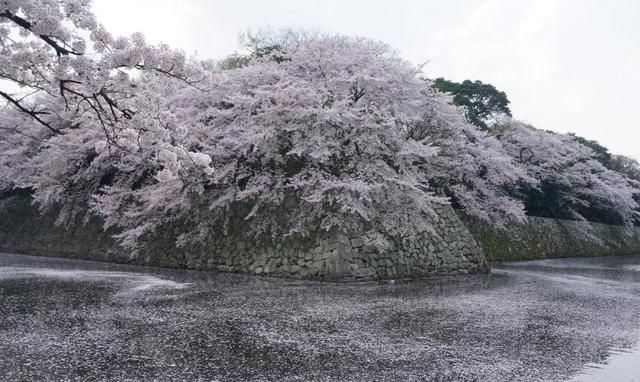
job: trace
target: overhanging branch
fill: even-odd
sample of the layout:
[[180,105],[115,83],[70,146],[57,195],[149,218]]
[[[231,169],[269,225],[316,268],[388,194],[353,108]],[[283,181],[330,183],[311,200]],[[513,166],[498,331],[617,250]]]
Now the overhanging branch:
[[33,110],[28,109],[17,100],[10,95],[4,92],[0,91],[0,96],[4,98],[15,107],[21,111],[28,115],[33,119],[53,132],[57,134],[63,134],[60,130],[54,127],[49,123],[40,118],[39,115],[46,114],[45,112]]
[[[57,36],[53,36],[40,34],[37,36],[55,50],[58,56],[69,55],[82,55],[82,53],[69,48],[66,43],[62,42],[62,44],[56,41]],[[32,32],[32,24],[28,21],[18,16],[11,13],[11,12],[7,10],[0,13],[0,17],[6,18],[12,21],[19,26],[23,28]]]

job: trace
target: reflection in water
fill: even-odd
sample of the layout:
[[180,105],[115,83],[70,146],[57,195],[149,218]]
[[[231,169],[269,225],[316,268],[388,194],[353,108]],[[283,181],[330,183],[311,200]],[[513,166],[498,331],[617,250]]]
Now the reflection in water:
[[78,269],[70,270],[65,270],[50,268],[22,267],[0,267],[0,279],[39,277],[69,280],[80,282],[85,281],[106,281],[117,282],[125,285],[127,289],[134,291],[141,291],[156,288],[166,288],[181,289],[193,285],[189,283],[179,283],[145,274],[126,272],[102,271],[95,271]]
[[622,267],[626,270],[628,270],[636,272],[640,272],[640,265],[634,264],[630,265],[625,265]]
[[583,259],[565,259],[495,264],[492,274],[387,283],[334,284],[220,273],[177,270],[0,254],[0,380],[129,381],[377,381],[634,381],[626,376],[640,376],[640,355],[636,346],[640,340],[640,256]]
[[573,382],[640,382],[640,349],[637,347],[633,349],[613,348],[609,351],[606,359],[601,363],[589,363],[585,365],[584,369],[571,380]]

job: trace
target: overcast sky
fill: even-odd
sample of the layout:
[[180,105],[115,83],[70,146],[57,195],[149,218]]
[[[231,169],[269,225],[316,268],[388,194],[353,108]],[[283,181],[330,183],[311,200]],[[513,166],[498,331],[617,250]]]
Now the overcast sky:
[[476,79],[493,84],[508,94],[514,116],[540,128],[563,132],[572,132],[601,142],[613,152],[640,158],[640,104],[640,0],[513,1],[505,0],[468,1],[334,0],[310,1],[278,0],[95,0],[94,9],[100,21],[113,33],[119,35],[142,31],[150,42],[163,42],[203,58],[221,58],[238,50],[238,34],[250,28],[299,28],[367,37],[383,41],[398,49],[403,57],[415,63],[429,62],[424,70],[431,77],[443,77],[455,80]]

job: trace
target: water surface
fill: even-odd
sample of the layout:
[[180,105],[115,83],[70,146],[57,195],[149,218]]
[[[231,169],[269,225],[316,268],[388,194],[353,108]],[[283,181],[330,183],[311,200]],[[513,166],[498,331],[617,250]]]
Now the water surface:
[[217,273],[160,269],[5,254],[0,254],[0,380],[14,381],[638,381],[640,369],[640,256],[551,260],[495,264],[491,275],[454,277],[393,283],[332,284]]

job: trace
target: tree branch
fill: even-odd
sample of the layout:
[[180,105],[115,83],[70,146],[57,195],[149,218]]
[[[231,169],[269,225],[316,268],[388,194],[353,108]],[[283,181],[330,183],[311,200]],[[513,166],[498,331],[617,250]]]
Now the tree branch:
[[[56,51],[57,56],[70,55],[82,55],[82,53],[68,48],[68,44],[64,42],[61,44],[55,41],[56,36],[52,36],[40,34],[41,35],[36,35]],[[0,12],[0,17],[6,18],[12,21],[16,24],[23,28],[32,32],[32,24],[28,21],[18,16],[11,13],[11,12],[7,10],[1,13]]]
[[38,116],[41,114],[47,114],[43,112],[38,112],[34,110],[30,110],[25,107],[17,100],[12,97],[8,94],[4,92],[0,91],[0,95],[12,104],[21,111],[25,113],[35,120],[39,123],[46,127],[53,132],[57,134],[63,134],[60,130],[54,127],[49,123],[43,120]]

